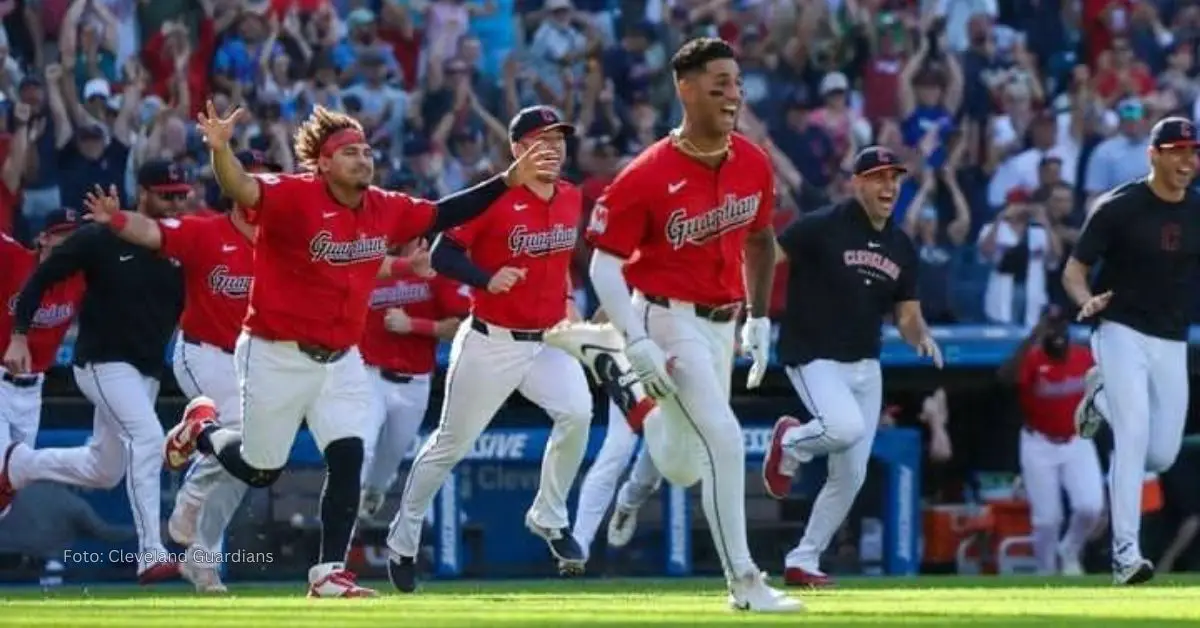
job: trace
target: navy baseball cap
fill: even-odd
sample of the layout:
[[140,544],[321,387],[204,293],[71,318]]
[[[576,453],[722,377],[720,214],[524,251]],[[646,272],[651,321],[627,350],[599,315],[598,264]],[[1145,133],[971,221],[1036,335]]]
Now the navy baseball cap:
[[566,136],[574,135],[575,131],[574,126],[564,121],[556,109],[546,106],[533,106],[521,110],[511,121],[509,127],[510,142],[517,142],[531,134],[552,129],[560,129]]
[[903,174],[907,172],[907,170],[893,152],[883,146],[870,146],[860,151],[855,157],[852,170],[853,175],[860,176],[886,169],[896,170]]
[[268,158],[264,152],[256,150],[247,150],[236,153],[236,157],[246,171],[259,172],[268,172],[277,173],[282,172],[283,168],[278,164]]
[[137,180],[138,185],[152,192],[161,193],[186,192],[191,191],[192,185],[188,178],[185,168],[171,161],[162,159],[149,160],[138,169]]
[[79,226],[80,222],[79,212],[73,209],[64,207],[52,211],[46,215],[43,227],[43,233],[50,234],[60,233],[72,230]]
[[1153,128],[1151,132],[1151,146],[1155,148],[1161,148],[1194,147],[1198,145],[1196,126],[1189,120],[1182,117],[1172,116],[1159,121]]

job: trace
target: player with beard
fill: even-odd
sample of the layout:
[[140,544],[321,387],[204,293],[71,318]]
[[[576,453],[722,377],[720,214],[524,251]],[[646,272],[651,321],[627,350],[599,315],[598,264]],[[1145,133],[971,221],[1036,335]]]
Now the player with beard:
[[[160,514],[163,432],[155,407],[166,350],[184,304],[183,286],[179,263],[122,240],[104,225],[87,225],[76,230],[38,266],[17,298],[12,335],[5,358],[7,369],[31,362],[27,337],[44,296],[56,285],[82,273],[86,286],[79,313],[79,331],[75,346],[74,373],[77,386],[95,407],[93,436],[87,445],[71,448],[35,449],[21,442],[8,447],[0,477],[0,509],[7,507],[18,489],[40,479],[93,488],[111,489],[124,478],[138,534],[138,581],[145,584],[178,576],[178,566],[164,548],[160,531]],[[154,220],[178,214],[192,188],[182,169],[170,161],[152,160],[138,170],[138,213]]]
[[787,305],[776,350],[792,384],[812,418],[806,423],[785,415],[776,423],[763,468],[763,477],[768,493],[780,500],[786,496],[802,462],[827,454],[828,477],[815,501],[802,540],[786,557],[785,583],[793,586],[824,586],[831,581],[820,569],[819,560],[845,519],[864,481],[882,406],[881,337],[884,314],[894,314],[901,336],[941,369],[941,352],[931,337],[916,296],[918,258],[910,238],[893,223],[892,213],[900,179],[906,173],[894,154],[884,147],[868,147],[856,155],[853,166],[853,198],[801,217],[779,235],[779,252],[789,264]]
[[[1200,249],[1200,194],[1189,188],[1196,171],[1197,128],[1190,120],[1173,116],[1159,121],[1151,131],[1149,153],[1152,172],[1145,178],[1123,184],[1099,198],[1063,271],[1063,286],[1080,309],[1079,320],[1096,319],[1091,342],[1098,369],[1088,375],[1088,387],[1077,415],[1079,435],[1090,438],[1105,419],[1113,432],[1114,450],[1110,467],[1110,490],[1114,584],[1139,584],[1154,577],[1153,565],[1142,556],[1139,540],[1142,490],[1145,472],[1163,472],[1172,466],[1181,447],[1189,403],[1188,346],[1189,313]],[[1090,270],[1102,261],[1102,265],[1089,286]],[[1107,408],[1100,408],[1102,386]]]
[[373,151],[358,121],[318,106],[296,132],[293,150],[307,173],[249,175],[228,145],[242,111],[221,117],[211,103],[198,124],[210,149],[214,173],[223,193],[244,210],[246,222],[257,227],[250,307],[234,349],[243,425],[242,432],[218,427],[215,402],[203,397],[193,400],[167,438],[166,466],[181,469],[195,450],[215,457],[228,472],[254,488],[272,485],[285,467],[297,430],[305,419],[327,466],[320,511],[322,530],[319,557],[308,573],[309,597],[360,597],[377,595],[373,590],[358,585],[344,563],[359,508],[364,445],[374,390],[357,346],[364,333],[371,291],[387,251],[433,231],[441,231],[474,219],[503,194],[553,168],[558,159],[535,144],[503,174],[434,203],[371,186],[374,174]]
[[717,38],[698,38],[685,43],[671,60],[675,84],[685,114],[680,127],[641,153],[615,178],[593,210],[586,237],[595,249],[590,271],[595,291],[612,325],[565,326],[548,335],[547,342],[565,348],[594,371],[605,371],[601,361],[631,367],[634,377],[617,374],[630,388],[644,389],[652,398],[638,398],[627,417],[635,431],[641,431],[656,467],[671,482],[685,487],[701,482],[704,509],[727,582],[731,609],[761,612],[798,612],[804,605],[770,586],[749,553],[745,514],[745,452],[741,426],[729,403],[737,321],[748,304],[748,319],[742,331],[742,348],[754,358],[747,386],[758,387],[767,367],[771,331],[767,314],[774,267],[774,176],[766,153],[733,129],[742,104],[740,69],[732,47]]
[[[1024,419],[1019,444],[1021,472],[1031,509],[1033,548],[1039,574],[1083,575],[1080,555],[1085,544],[1100,522],[1104,506],[1103,481],[1099,459],[1095,446],[1090,440],[1077,437],[1074,416],[1075,409],[1083,398],[1086,372],[1094,365],[1091,353],[1086,347],[1071,343],[1068,334],[1069,317],[1058,306],[1050,306],[1033,331],[1000,369],[1000,380],[1016,385]],[[1063,521],[1062,496],[1065,491],[1072,511],[1066,534],[1059,539]]]

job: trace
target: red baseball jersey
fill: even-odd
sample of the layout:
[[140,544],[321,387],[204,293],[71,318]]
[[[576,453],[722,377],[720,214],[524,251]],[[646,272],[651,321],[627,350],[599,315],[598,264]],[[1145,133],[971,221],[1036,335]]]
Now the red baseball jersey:
[[621,172],[598,201],[588,226],[587,239],[594,247],[627,260],[640,248],[642,255],[627,265],[624,273],[630,286],[646,294],[712,306],[744,301],[746,293],[743,276],[743,247],[748,233],[771,226],[774,201],[774,176],[767,154],[744,137],[734,133],[730,153],[720,168],[711,168],[679,151],[667,137],[646,149]]
[[1070,344],[1065,360],[1059,361],[1052,360],[1041,347],[1035,346],[1028,351],[1020,364],[1017,384],[1020,404],[1028,427],[1052,437],[1067,438],[1075,435],[1074,411],[1084,395],[1086,371],[1094,364],[1090,350],[1082,345]]
[[[78,311],[79,303],[83,295],[85,286],[82,274],[76,274],[65,281],[55,284],[45,294],[36,312],[27,337],[31,360],[31,372],[43,373],[53,365],[64,337]],[[36,253],[25,248],[6,234],[0,233],[0,291],[6,305],[0,312],[0,356],[6,350],[12,331],[17,298],[26,281],[38,263]]]
[[401,277],[378,280],[370,296],[366,327],[360,348],[364,361],[369,365],[388,371],[412,375],[425,374],[434,371],[438,339],[432,336],[393,333],[385,328],[384,319],[388,309],[401,307],[410,318],[433,320],[466,316],[470,308],[469,288],[441,275],[428,279],[409,273]]
[[246,315],[253,277],[254,243],[236,229],[230,217],[225,215],[193,216],[158,220],[162,236],[161,255],[178,260],[184,272],[185,294],[185,307],[179,324],[183,334],[197,341],[207,343],[228,351],[232,351]]
[[505,266],[525,268],[528,274],[508,292],[493,294],[484,290],[472,291],[472,314],[483,321],[515,330],[541,330],[551,327],[566,317],[571,259],[578,237],[582,211],[582,195],[575,185],[559,181],[550,200],[544,200],[525,187],[511,188],[481,217],[450,230],[446,236],[466,249],[474,263],[488,273],[495,273]]
[[245,326],[252,335],[271,340],[294,341],[333,350],[347,349],[362,340],[370,293],[383,260],[390,247],[411,241],[431,230],[436,212],[436,204],[372,186],[364,193],[360,207],[350,208],[338,203],[329,193],[325,183],[315,174],[276,175],[259,173],[260,193],[259,203],[247,212],[249,221],[260,226],[255,247],[254,278]]

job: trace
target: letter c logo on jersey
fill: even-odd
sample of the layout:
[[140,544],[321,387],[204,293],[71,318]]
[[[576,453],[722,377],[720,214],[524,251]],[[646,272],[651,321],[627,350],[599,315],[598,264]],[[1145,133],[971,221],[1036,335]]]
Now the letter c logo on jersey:
[[758,212],[761,201],[761,192],[750,196],[740,197],[730,194],[725,197],[723,204],[702,214],[689,218],[685,209],[677,209],[669,215],[666,225],[666,237],[676,251],[687,244],[701,245],[730,231],[753,222]]
[[1173,252],[1177,251],[1181,248],[1182,234],[1182,229],[1180,224],[1176,223],[1167,223],[1162,226],[1161,233],[1161,247],[1163,251]]
[[590,218],[588,228],[589,232],[598,235],[602,234],[606,231],[609,211],[607,207],[601,204],[597,203],[594,207]]

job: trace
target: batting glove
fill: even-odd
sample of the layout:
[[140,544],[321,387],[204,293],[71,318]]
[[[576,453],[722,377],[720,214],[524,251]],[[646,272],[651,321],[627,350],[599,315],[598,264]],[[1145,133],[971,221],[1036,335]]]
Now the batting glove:
[[747,380],[747,389],[757,388],[761,383],[764,377],[768,366],[771,335],[771,324],[769,319],[765,317],[748,318],[741,331],[741,346],[743,355],[751,358],[753,362]]
[[674,393],[677,389],[668,371],[666,355],[653,341],[646,337],[642,337],[628,344],[625,351],[634,371],[638,376],[649,395],[655,398],[662,398]]

